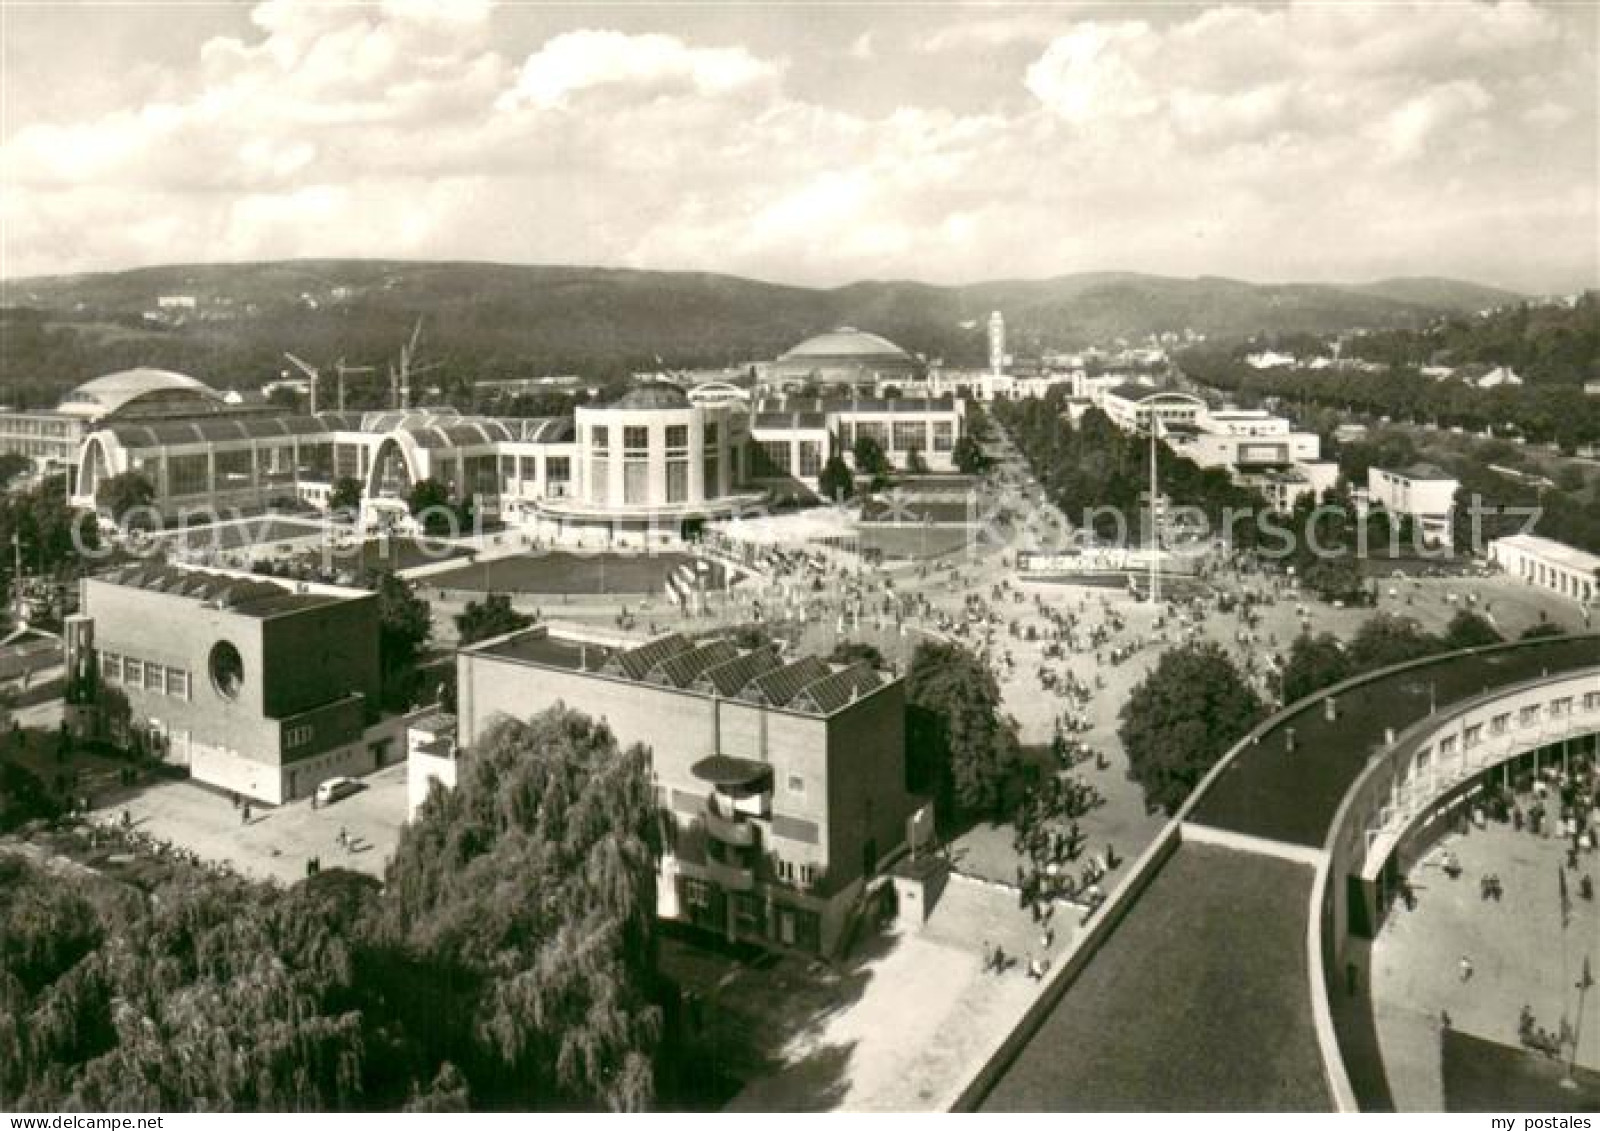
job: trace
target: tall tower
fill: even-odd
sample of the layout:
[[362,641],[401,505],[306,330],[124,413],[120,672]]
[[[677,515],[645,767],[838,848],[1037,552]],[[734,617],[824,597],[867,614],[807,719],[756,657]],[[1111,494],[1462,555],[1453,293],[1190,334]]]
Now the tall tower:
[[1005,365],[1005,329],[1003,315],[998,311],[993,311],[988,319],[988,341],[989,361],[991,372],[994,376],[1002,375]]

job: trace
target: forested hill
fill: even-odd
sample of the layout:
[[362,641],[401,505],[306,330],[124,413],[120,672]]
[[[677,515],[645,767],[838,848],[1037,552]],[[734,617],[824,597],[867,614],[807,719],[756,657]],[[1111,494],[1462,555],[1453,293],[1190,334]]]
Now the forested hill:
[[[1505,291],[1439,279],[1392,280],[1359,286],[1256,284],[1217,278],[1182,279],[1125,273],[1100,273],[950,286],[875,280],[826,290],[788,286],[722,275],[571,267],[377,261],[293,261],[249,264],[157,267],[112,273],[6,281],[0,335],[0,399],[13,403],[49,403],[60,390],[100,373],[139,364],[175,368],[222,387],[255,387],[281,372],[284,349],[316,363],[384,364],[393,359],[419,314],[425,321],[421,355],[444,363],[454,380],[574,372],[597,381],[656,365],[721,367],[774,356],[808,335],[847,323],[885,335],[912,351],[953,364],[979,363],[985,355],[984,323],[991,309],[1004,311],[1014,352],[1141,339],[1152,333],[1189,330],[1215,337],[1272,332],[1332,333],[1353,328],[1420,328],[1447,314],[1475,311],[1516,299]],[[161,297],[194,299],[195,306],[157,306]]]
[[1531,305],[1517,302],[1479,315],[1450,317],[1425,330],[1393,330],[1362,335],[1349,341],[1347,350],[1355,356],[1401,368],[1434,365],[1454,367],[1477,365],[1510,367],[1530,385],[1577,385],[1600,377],[1600,292],[1591,291],[1581,296],[1574,304]]

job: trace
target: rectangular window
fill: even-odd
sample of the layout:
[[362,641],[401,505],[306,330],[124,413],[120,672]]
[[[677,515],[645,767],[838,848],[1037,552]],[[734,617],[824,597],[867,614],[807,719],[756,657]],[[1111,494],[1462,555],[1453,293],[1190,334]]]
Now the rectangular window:
[[624,434],[624,450],[629,453],[638,453],[647,452],[649,445],[649,430],[647,426],[625,426],[623,430]]
[[669,461],[667,465],[667,502],[672,503],[681,503],[688,500],[688,464],[686,460],[679,459]]
[[926,450],[926,425],[922,422],[910,422],[896,421],[893,426],[893,450],[905,452],[913,449]]
[[625,463],[624,486],[624,505],[641,506],[649,503],[649,463],[643,460],[629,460]]
[[1522,708],[1519,713],[1519,726],[1527,726],[1531,725],[1537,721],[1539,717],[1540,709],[1537,705],[1530,705]]
[[1600,709],[1600,692],[1589,692],[1584,695],[1583,704],[1585,711],[1591,711]]
[[174,496],[185,496],[205,493],[209,487],[207,455],[197,454],[168,456],[168,475],[169,493]]
[[786,475],[791,473],[791,445],[789,440],[764,440],[759,442],[758,448],[766,475]]
[[1498,735],[1506,733],[1509,723],[1510,714],[1501,714],[1492,719],[1490,725],[1491,734]]
[[591,430],[591,440],[590,444],[591,450],[597,453],[603,453],[609,451],[609,426],[593,426]]
[[546,478],[549,483],[563,483],[570,482],[571,476],[571,464],[570,457],[564,456],[551,456],[546,459]]
[[888,437],[886,423],[879,421],[862,421],[856,424],[856,438],[865,437],[870,437],[874,439],[881,445],[886,445]]
[[1465,727],[1463,738],[1465,748],[1472,748],[1480,743],[1482,736],[1482,724]]
[[598,505],[610,505],[610,465],[609,460],[601,458],[590,460],[588,493],[590,500]]
[[525,456],[519,460],[519,479],[525,483],[531,483],[537,480],[537,463],[535,457]]
[[714,446],[718,443],[719,437],[719,423],[714,420],[708,420],[704,423],[703,430],[703,436],[704,444],[708,447]]
[[120,682],[123,677],[123,669],[122,658],[118,653],[102,652],[100,658],[102,676],[107,680],[113,682]]
[[123,664],[123,674],[124,682],[130,687],[142,689],[144,680],[144,667],[142,661],[131,658],[125,658]]
[[800,441],[799,446],[799,475],[803,477],[815,477],[819,475],[822,467],[822,444],[818,441]]
[[286,749],[296,749],[310,744],[313,734],[313,728],[307,725],[289,727],[286,733],[285,744]]
[[707,449],[703,463],[703,482],[704,498],[714,498],[720,495],[721,491],[719,472],[719,462],[714,451]]
[[805,794],[805,780],[802,775],[794,774],[787,775],[787,790],[792,793]]
[[951,421],[935,421],[933,425],[933,437],[932,450],[936,452],[952,452],[954,443],[954,427]]
[[189,673],[184,670],[170,667],[166,669],[165,684],[165,694],[172,697],[188,700],[190,696]]
[[1438,748],[1441,756],[1446,756],[1451,754],[1455,751],[1457,744],[1457,738],[1453,735],[1442,737]]
[[688,445],[688,425],[668,425],[665,430],[665,441],[667,449],[686,449]]
[[214,463],[218,489],[238,488],[250,485],[253,475],[253,453],[248,449],[235,451],[221,450],[214,453]]

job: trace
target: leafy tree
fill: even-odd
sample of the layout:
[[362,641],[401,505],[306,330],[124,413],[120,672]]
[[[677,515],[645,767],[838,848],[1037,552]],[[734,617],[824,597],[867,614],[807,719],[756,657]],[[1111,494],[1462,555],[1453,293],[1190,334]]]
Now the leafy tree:
[[93,514],[72,507],[67,497],[65,483],[60,479],[51,479],[40,483],[25,493],[0,496],[0,574],[9,577],[14,569],[13,545],[20,548],[24,571],[53,575],[67,574],[78,568],[87,556],[91,558],[100,545],[97,525]]
[[463,646],[521,629],[532,623],[533,618],[517,611],[512,605],[509,595],[490,593],[481,601],[470,601],[463,612],[454,618]]
[[1415,620],[1387,613],[1379,613],[1363,624],[1352,639],[1349,654],[1356,671],[1366,672],[1420,658],[1440,651],[1443,645],[1439,639],[1423,631]]
[[1000,689],[988,667],[970,651],[955,644],[931,641],[919,644],[913,655],[906,683],[908,768],[912,788],[934,793],[940,812],[956,815],[991,816],[998,814],[1004,798],[1004,787],[1019,763],[1019,747],[1014,725],[1002,712]]
[[731,632],[729,637],[736,647],[748,650],[767,647],[773,645],[773,639],[769,631],[761,625],[753,623],[749,623],[738,626]]
[[155,489],[153,483],[139,471],[129,471],[105,479],[97,485],[95,495],[97,509],[108,512],[117,523],[122,524],[133,509],[150,507],[155,497]]
[[303,411],[309,397],[291,386],[281,385],[274,388],[267,396],[268,403],[278,408],[297,413]]
[[984,454],[978,441],[969,433],[957,440],[952,452],[953,463],[962,474],[974,475],[979,474],[987,468],[989,461]]
[[928,470],[927,462],[919,448],[914,447],[908,450],[905,463],[906,471],[911,474],[925,474]]
[[436,479],[428,478],[417,481],[412,487],[407,499],[410,516],[420,520],[426,533],[433,535],[444,535],[460,530],[460,511],[452,501],[447,485]]
[[1301,580],[1305,587],[1324,601],[1357,604],[1366,602],[1370,594],[1360,566],[1353,557],[1317,557],[1301,569]]
[[1456,612],[1444,631],[1443,638],[1444,644],[1451,650],[1485,646],[1502,643],[1504,639],[1486,618],[1470,610],[1462,609]]
[[848,464],[841,456],[835,453],[828,460],[824,466],[819,477],[819,491],[825,498],[836,501],[848,499],[854,494],[854,477]]
[[1566,635],[1565,630],[1558,624],[1546,619],[1542,619],[1531,625],[1521,633],[1520,639],[1526,640],[1556,637]]
[[869,479],[872,491],[881,489],[892,469],[886,453],[880,441],[870,434],[857,435],[852,451],[856,472]]
[[359,510],[363,492],[361,481],[354,477],[344,476],[337,479],[333,484],[330,492],[328,508],[330,512],[340,515],[355,515]]
[[1298,636],[1291,646],[1289,657],[1282,674],[1282,701],[1291,703],[1348,678],[1353,674],[1351,663],[1341,643],[1330,632],[1314,636],[1308,633]]
[[380,634],[380,662],[386,688],[411,675],[420,649],[432,633],[431,609],[427,601],[417,596],[411,583],[389,570],[378,570],[369,575],[366,586],[377,593]]
[[1220,647],[1213,644],[1183,646],[1163,654],[1157,665],[1134,690],[1121,710],[1119,735],[1129,758],[1130,776],[1143,787],[1147,810],[1173,814],[1217,760],[1263,716],[1264,705]]
[[19,476],[30,470],[33,462],[25,456],[15,453],[0,453],[0,489],[6,489]]
[[655,875],[660,829],[645,749],[621,750],[608,728],[560,705],[526,721],[504,720],[481,738],[454,791],[433,790],[404,832],[386,874],[385,931],[421,963],[454,972],[453,983],[467,998],[450,1009],[477,1056],[496,1066],[495,1079],[513,1093],[504,1099],[537,1107],[601,1106],[615,1110],[644,1109],[654,1098],[654,1069],[663,1017],[653,998]]

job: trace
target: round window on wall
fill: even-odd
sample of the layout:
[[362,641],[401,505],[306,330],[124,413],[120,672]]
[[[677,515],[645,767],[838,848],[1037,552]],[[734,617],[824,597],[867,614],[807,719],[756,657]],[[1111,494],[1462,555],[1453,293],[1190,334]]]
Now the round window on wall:
[[234,645],[225,640],[214,645],[210,653],[208,666],[212,683],[220,695],[229,700],[235,699],[241,690],[244,677],[244,665],[241,655]]

